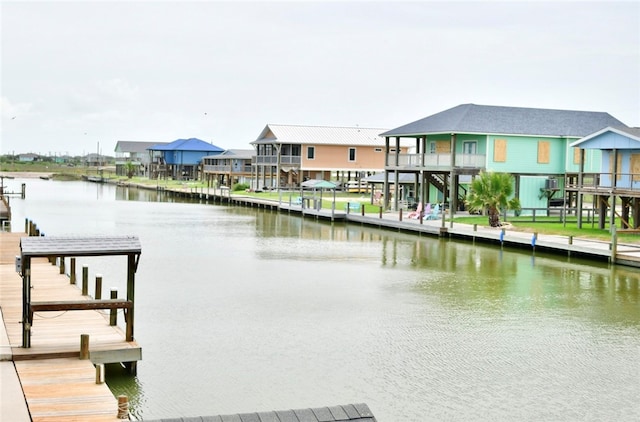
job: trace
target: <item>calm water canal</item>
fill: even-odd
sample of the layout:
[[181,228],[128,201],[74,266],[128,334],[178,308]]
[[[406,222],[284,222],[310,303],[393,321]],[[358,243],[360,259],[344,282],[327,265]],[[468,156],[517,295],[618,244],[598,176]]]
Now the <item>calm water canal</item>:
[[[150,419],[274,410],[366,402],[380,421],[623,421],[640,420],[640,271],[581,260],[404,234],[349,225],[322,223],[262,210],[170,201],[151,192],[80,182],[59,182],[31,179],[4,181],[14,191],[27,182],[27,200],[13,199],[14,231],[23,231],[25,217],[34,221],[48,235],[75,234],[138,234],[143,250],[137,275],[136,337],[144,350],[137,377],[124,376],[117,367],[108,369],[108,382],[114,393],[129,395],[136,417]],[[103,273],[104,285],[125,291],[125,258],[91,258],[78,263],[89,266],[90,278]]]

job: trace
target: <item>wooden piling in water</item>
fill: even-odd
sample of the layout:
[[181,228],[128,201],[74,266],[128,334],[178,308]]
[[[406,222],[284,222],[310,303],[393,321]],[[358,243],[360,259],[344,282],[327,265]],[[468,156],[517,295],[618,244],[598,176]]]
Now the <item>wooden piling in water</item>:
[[104,364],[98,364],[95,366],[96,372],[96,381],[95,379],[96,384],[103,384],[105,381],[105,368]]
[[[117,310],[115,309],[111,309],[110,312],[110,325],[112,326],[116,326],[117,324]],[[118,294],[117,289],[113,288],[112,288],[110,292],[110,298],[112,299],[116,299],[118,298]]]
[[102,275],[100,274],[96,274],[95,283],[94,299],[101,299],[102,283]]
[[88,267],[83,265],[82,270],[82,295],[87,297],[88,293]]
[[129,408],[128,397],[124,395],[120,395],[119,397],[118,395],[118,411],[117,418],[120,419],[129,419]]
[[82,360],[86,360],[89,359],[89,335],[87,334],[82,334],[80,340],[80,357],[78,357]]
[[73,256],[70,260],[70,284],[76,284],[76,258],[74,257]]

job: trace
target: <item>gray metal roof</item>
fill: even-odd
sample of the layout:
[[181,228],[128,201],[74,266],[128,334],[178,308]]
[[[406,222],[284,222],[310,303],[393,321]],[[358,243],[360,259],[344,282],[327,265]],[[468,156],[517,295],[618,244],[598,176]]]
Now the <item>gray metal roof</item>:
[[307,409],[250,413],[202,417],[173,418],[157,420],[156,422],[263,422],[332,422],[336,421],[357,422],[377,422],[375,418],[366,404],[350,404],[348,405],[336,406]]
[[34,257],[57,256],[91,256],[120,255],[141,254],[141,244],[137,236],[97,236],[92,237],[58,236],[31,236],[21,238],[20,246],[22,255]]
[[530,108],[463,104],[416,121],[385,132],[380,136],[414,136],[441,133],[503,134],[504,135],[530,135],[554,137],[558,136],[579,138],[595,132],[608,126],[615,127],[626,127],[626,125],[605,112],[594,112]]
[[159,145],[166,144],[166,142],[155,142],[133,141],[118,141],[114,151],[119,152],[130,152],[141,153],[146,152],[147,149],[155,145]]
[[307,126],[291,125],[268,124],[263,130],[256,141],[254,141],[250,144],[274,143],[283,144],[341,145],[352,146],[385,146],[384,138],[378,135],[387,129],[373,128],[346,127]]
[[256,155],[255,149],[230,149],[216,155],[209,155],[202,158],[233,159],[250,159]]

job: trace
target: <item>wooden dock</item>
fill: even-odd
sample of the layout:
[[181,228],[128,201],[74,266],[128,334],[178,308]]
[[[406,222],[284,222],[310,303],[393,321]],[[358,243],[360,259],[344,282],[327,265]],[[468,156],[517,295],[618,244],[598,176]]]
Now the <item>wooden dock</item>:
[[[9,345],[2,350],[9,348],[20,382],[32,421],[118,421],[118,402],[104,382],[97,383],[101,363],[136,361],[141,359],[141,347],[134,341],[127,341],[121,327],[110,325],[109,311],[97,310],[81,310],[34,313],[30,347],[23,347],[23,278],[16,271],[15,257],[21,254],[20,243],[26,234],[1,232],[0,237],[0,306]],[[46,258],[32,258],[30,263],[31,275],[31,300],[74,301],[90,300],[75,284],[71,284],[69,276],[61,273],[59,265],[54,265]],[[80,359],[81,336],[89,334],[89,359]]]

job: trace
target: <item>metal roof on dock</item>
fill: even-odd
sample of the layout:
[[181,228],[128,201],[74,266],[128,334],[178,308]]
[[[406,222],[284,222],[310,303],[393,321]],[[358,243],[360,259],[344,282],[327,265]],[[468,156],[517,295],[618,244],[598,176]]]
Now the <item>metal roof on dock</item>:
[[141,254],[141,243],[137,236],[126,235],[124,236],[34,236],[21,238],[20,245],[21,251],[23,256],[39,257],[56,255],[57,256],[85,256],[108,255],[118,255]]
[[155,422],[194,422],[198,421],[203,422],[332,422],[336,421],[353,422],[376,422],[376,419],[366,404],[360,403],[327,407],[313,408],[279,411],[275,411],[212,416],[204,417],[164,418]]

